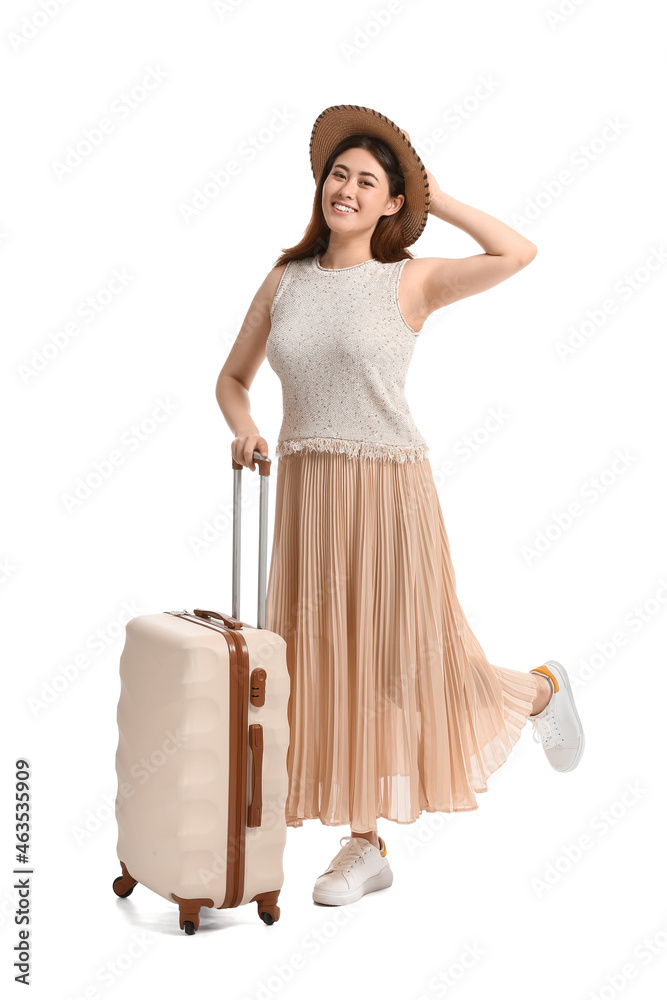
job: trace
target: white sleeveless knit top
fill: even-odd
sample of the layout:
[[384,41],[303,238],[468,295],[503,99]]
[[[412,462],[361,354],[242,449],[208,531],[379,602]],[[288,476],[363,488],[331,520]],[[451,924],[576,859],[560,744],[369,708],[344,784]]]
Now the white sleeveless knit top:
[[270,308],[271,326],[266,345],[266,358],[281,380],[283,397],[283,419],[275,455],[282,456],[302,449],[345,453],[350,457],[419,462],[427,456],[429,450],[412,417],[404,393],[405,381],[418,334],[408,325],[401,312],[398,300],[399,279],[407,259],[386,263],[373,259],[346,268],[328,269],[319,264],[321,255],[287,262]]

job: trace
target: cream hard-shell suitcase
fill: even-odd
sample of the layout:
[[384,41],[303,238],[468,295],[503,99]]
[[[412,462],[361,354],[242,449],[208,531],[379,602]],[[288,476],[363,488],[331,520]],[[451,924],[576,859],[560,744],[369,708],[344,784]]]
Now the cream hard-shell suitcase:
[[260,476],[260,521],[257,628],[239,620],[241,475],[244,467],[233,460],[234,490],[232,616],[199,609],[142,615],[128,621],[120,665],[121,688],[117,712],[119,739],[116,757],[118,787],[115,809],[118,830],[117,853],[123,873],[112,882],[116,896],[127,897],[138,882],[179,906],[180,927],[192,935],[198,927],[200,907],[229,908],[256,901],[260,917],[269,925],[279,918],[278,896],[284,880],[283,855],[286,838],[285,806],[288,784],[286,760],[289,738],[287,709],[290,682],[286,661],[286,641],[265,628],[269,460],[254,452]]

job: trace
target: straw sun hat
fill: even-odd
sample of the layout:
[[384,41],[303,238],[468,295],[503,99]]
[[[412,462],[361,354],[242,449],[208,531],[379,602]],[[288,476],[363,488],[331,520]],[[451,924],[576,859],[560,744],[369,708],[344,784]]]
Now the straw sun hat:
[[426,226],[430,199],[426,168],[410,141],[408,134],[382,113],[369,108],[352,105],[340,105],[327,108],[317,118],[312,129],[309,150],[312,170],[317,184],[326,161],[340,140],[351,134],[361,133],[382,139],[391,147],[401,166],[405,180],[405,201],[402,215],[405,246],[409,246],[417,240]]

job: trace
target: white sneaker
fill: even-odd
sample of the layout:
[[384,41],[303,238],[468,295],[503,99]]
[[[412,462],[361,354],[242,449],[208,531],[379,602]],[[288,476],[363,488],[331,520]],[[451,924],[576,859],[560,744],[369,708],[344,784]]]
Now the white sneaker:
[[547,661],[530,672],[540,673],[550,679],[553,689],[551,699],[541,712],[528,717],[534,726],[533,739],[537,742],[541,742],[549,762],[555,770],[563,772],[571,771],[578,765],[584,750],[584,734],[582,725],[575,706],[572,690],[566,670],[558,661]]
[[340,843],[348,841],[334,858],[326,871],[316,880],[312,898],[316,902],[331,905],[340,905],[356,901],[367,893],[389,887],[393,881],[393,873],[386,858],[387,850],[385,842],[379,836],[380,850],[363,837],[342,837]]

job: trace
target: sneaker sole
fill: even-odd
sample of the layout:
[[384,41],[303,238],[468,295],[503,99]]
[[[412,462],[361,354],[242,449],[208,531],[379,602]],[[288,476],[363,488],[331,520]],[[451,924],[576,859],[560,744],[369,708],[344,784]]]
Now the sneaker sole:
[[338,893],[325,890],[314,889],[312,896],[314,902],[329,905],[342,905],[356,901],[367,893],[384,889],[392,885],[393,881],[393,872],[389,869],[369,878],[358,889]]
[[581,735],[581,743],[577,754],[570,766],[566,768],[559,769],[560,773],[565,773],[574,769],[578,764],[583,754],[585,743],[584,730],[578,713],[576,707],[573,694],[568,675],[564,667],[557,661],[545,661],[545,665],[551,669],[556,668],[555,672],[558,678],[559,682],[565,686],[569,694],[573,713],[578,723]]

